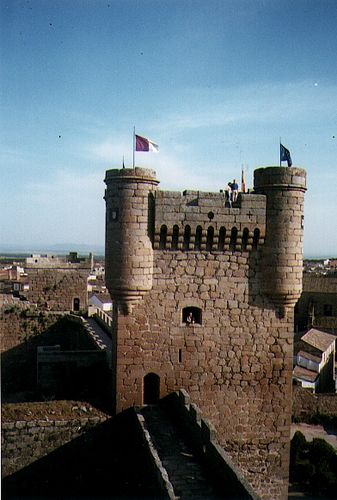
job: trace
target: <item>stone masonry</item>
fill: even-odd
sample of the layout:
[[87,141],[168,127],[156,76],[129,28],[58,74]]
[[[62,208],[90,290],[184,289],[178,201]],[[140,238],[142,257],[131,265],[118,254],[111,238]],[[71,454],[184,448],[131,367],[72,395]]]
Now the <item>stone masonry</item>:
[[[114,352],[116,411],[152,402],[176,390],[185,389],[206,418],[214,425],[220,443],[242,470],[246,478],[263,499],[287,499],[291,410],[291,389],[293,334],[293,308],[301,293],[302,278],[303,204],[306,181],[305,171],[298,168],[268,167],[255,170],[254,194],[241,193],[235,207],[227,208],[223,193],[209,193],[196,191],[170,192],[157,190],[158,182],[153,171],[139,168],[106,171],[106,283],[114,303]],[[188,323],[188,313],[193,315],[194,322]]]
[[45,309],[57,311],[71,311],[85,310],[87,307],[87,280],[90,273],[90,260],[84,260],[78,263],[70,262],[63,258],[43,258],[32,258],[28,259],[24,270],[27,272],[29,283],[29,289],[26,293],[26,296],[29,301],[38,305],[40,310]]

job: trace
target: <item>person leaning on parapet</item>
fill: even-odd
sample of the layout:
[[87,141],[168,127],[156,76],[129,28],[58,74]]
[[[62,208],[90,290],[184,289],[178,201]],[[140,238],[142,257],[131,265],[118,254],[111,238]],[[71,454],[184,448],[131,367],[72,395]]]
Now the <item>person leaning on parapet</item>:
[[192,312],[190,312],[187,317],[186,319],[186,323],[187,325],[194,324],[195,322]]
[[231,184],[232,200],[232,202],[235,202],[237,200],[238,194],[238,183],[237,185],[235,178]]

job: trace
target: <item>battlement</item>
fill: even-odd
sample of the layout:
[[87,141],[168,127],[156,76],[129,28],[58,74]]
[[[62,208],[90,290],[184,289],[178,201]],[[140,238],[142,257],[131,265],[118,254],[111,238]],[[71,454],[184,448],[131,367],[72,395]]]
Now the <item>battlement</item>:
[[155,194],[155,212],[154,249],[168,250],[203,251],[249,251],[257,248],[257,244],[263,244],[265,235],[266,219],[266,197],[262,195],[240,193],[234,207],[228,207],[224,193],[193,191],[175,192],[158,190]]
[[25,269],[90,269],[92,266],[92,254],[89,254],[89,257],[79,257],[77,252],[71,252],[66,256],[61,256],[54,254],[33,254],[29,257],[26,258]]

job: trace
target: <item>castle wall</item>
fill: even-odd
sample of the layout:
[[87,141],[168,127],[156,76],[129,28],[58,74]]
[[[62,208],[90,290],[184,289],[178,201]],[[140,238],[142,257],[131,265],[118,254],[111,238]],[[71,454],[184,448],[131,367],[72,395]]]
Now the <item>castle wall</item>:
[[48,269],[42,268],[27,268],[26,271],[28,275],[29,285],[29,289],[25,294],[28,300],[32,303],[37,303],[40,309],[44,308],[55,311],[72,311],[77,308],[74,305],[74,300],[79,299],[79,309],[86,309],[87,305],[87,279],[90,269],[63,268],[52,268]]
[[[156,191],[154,199],[153,213],[149,213],[148,239],[153,241],[152,288],[126,310],[124,296],[118,296],[114,286],[115,314],[114,336],[116,343],[116,407],[118,412],[131,406],[146,403],[149,389],[147,376],[152,373],[160,378],[159,397],[182,388],[186,389],[203,414],[216,428],[220,442],[242,469],[246,477],[263,498],[281,499],[287,497],[291,408],[291,387],[293,328],[293,307],[300,294],[302,271],[302,216],[305,172],[299,169],[275,169],[270,167],[259,172],[257,176],[258,194],[241,194],[236,208],[227,208],[222,194],[193,192],[177,193]],[[196,321],[188,325],[186,320],[186,311],[192,311]],[[156,389],[149,387],[153,397]],[[123,200],[119,208],[123,211]]]
[[[156,253],[153,283],[153,288],[133,310],[131,315],[119,317],[117,353],[117,407],[119,411],[130,406],[143,404],[143,388],[144,378],[147,373],[153,372],[160,376],[160,395],[164,396],[183,387],[217,429],[220,442],[233,456],[243,468],[250,471],[248,475],[255,486],[260,487],[266,476],[274,479],[274,485],[268,485],[266,498],[277,498],[288,473],[287,457],[289,440],[292,342],[293,332],[291,318],[279,319],[267,301],[263,307],[250,305],[248,255],[222,254],[218,256],[206,253],[186,254],[168,251]],[[182,310],[188,306],[199,307],[202,311],[202,325],[195,324],[188,326],[182,322]],[[279,462],[283,462],[281,474]]]
[[[74,418],[69,418],[57,419],[51,415],[47,417],[36,420],[32,420],[2,421],[2,428],[1,444],[2,452],[2,477],[4,478],[12,474],[47,455],[87,432],[97,425],[105,421],[107,417],[97,415],[86,417],[77,416],[74,410]],[[32,405],[26,404],[26,411],[32,413],[30,409]]]

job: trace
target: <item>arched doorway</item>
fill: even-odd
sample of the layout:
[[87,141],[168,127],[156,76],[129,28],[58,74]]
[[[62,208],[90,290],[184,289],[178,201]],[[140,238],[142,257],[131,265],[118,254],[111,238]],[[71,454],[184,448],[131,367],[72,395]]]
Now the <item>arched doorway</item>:
[[78,298],[74,298],[73,303],[73,311],[79,311],[80,309],[80,299]]
[[155,404],[159,402],[160,396],[160,378],[157,374],[153,373],[149,373],[144,377],[143,390],[143,404]]

